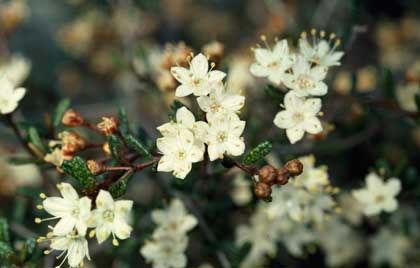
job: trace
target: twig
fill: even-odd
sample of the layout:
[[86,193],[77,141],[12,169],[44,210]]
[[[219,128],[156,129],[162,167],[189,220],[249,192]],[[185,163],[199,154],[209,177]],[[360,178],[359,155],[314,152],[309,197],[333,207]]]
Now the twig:
[[31,155],[37,158],[38,158],[36,154],[32,151],[28,144],[28,143],[25,138],[24,138],[17,125],[13,118],[13,113],[9,114],[6,114],[5,117],[6,121],[12,129],[15,135],[25,150]]

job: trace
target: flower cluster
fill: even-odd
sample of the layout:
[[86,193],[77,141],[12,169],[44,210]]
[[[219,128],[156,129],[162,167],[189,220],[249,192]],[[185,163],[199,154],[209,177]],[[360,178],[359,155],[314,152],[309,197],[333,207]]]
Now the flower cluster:
[[[303,32],[299,41],[299,52],[295,53],[291,52],[286,40],[277,41],[275,45],[272,49],[266,44],[268,48],[263,48],[259,47],[254,50],[256,62],[251,65],[250,71],[254,76],[261,77],[267,77],[270,82],[278,86],[283,86],[290,90],[284,97],[284,110],[279,112],[274,119],[274,124],[278,127],[286,130],[286,135],[291,143],[295,143],[303,138],[305,132],[312,134],[319,134],[323,129],[320,121],[317,117],[319,114],[322,106],[321,99],[311,97],[314,96],[322,96],[327,93],[328,87],[324,81],[326,77],[329,67],[341,65],[339,61],[345,53],[335,50],[340,43],[340,40],[336,38],[335,34],[330,34],[327,42],[325,31],[320,31],[319,36],[314,28],[311,32],[312,42],[308,40],[307,33]],[[262,40],[266,42],[266,38],[262,35]]]
[[43,209],[53,217],[43,219],[39,218],[34,219],[37,224],[45,221],[58,220],[54,227],[48,226],[51,230],[46,237],[40,237],[37,241],[42,242],[47,240],[51,241],[50,246],[51,250],[47,250],[43,253],[48,254],[54,251],[62,251],[58,258],[64,257],[59,267],[67,260],[70,267],[82,267],[85,257],[90,261],[88,246],[88,242],[86,236],[88,228],[93,228],[89,233],[89,237],[96,237],[99,244],[103,243],[107,239],[112,236],[112,242],[115,247],[119,245],[117,238],[122,240],[130,237],[132,228],[128,223],[133,201],[125,200],[114,201],[110,193],[104,190],[100,190],[95,202],[95,209],[92,210],[92,202],[90,198],[85,196],[80,198],[75,189],[69,183],[61,183],[57,185],[62,197],[46,197],[45,194],[40,194],[41,198],[45,199],[42,204],[37,207]]
[[182,268],[187,266],[187,259],[184,253],[188,244],[188,238],[187,233],[197,225],[197,219],[188,213],[182,202],[178,199],[173,199],[168,208],[164,209],[154,210],[152,213],[152,219],[154,223],[158,225],[152,235],[152,239],[146,242],[140,251],[142,255],[148,262],[152,262],[154,268]]
[[172,172],[175,177],[183,179],[190,172],[192,164],[203,160],[206,149],[210,160],[222,159],[226,155],[238,156],[244,154],[245,144],[241,136],[245,127],[245,121],[240,120],[238,113],[244,105],[245,97],[228,90],[222,82],[226,74],[217,70],[213,70],[214,63],[209,70],[209,62],[203,54],[199,54],[191,60],[189,69],[182,67],[171,67],[171,74],[181,83],[176,90],[176,96],[183,97],[193,94],[198,97],[197,102],[200,108],[205,114],[205,121],[196,121],[194,114],[185,107],[178,109],[176,113],[176,120],[157,127],[163,137],[157,139],[156,143],[159,150],[163,155],[158,164],[158,171],[167,172]]

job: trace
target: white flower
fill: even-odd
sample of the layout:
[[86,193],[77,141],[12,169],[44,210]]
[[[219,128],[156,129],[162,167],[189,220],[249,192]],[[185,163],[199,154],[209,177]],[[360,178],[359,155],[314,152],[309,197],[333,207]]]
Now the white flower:
[[392,230],[386,227],[382,227],[378,233],[374,236],[370,242],[372,249],[372,253],[370,257],[371,262],[375,265],[379,266],[380,265],[388,264],[394,267],[407,267],[405,266],[407,259],[407,254],[413,246],[408,237],[398,233],[394,230]]
[[414,82],[412,82],[405,85],[400,85],[397,87],[396,94],[398,102],[400,107],[405,110],[411,112],[416,112],[417,110],[417,106],[415,101],[415,97],[416,95],[420,95],[420,83]]
[[15,87],[20,86],[28,76],[31,68],[31,64],[29,60],[20,55],[13,55],[8,62],[7,61],[4,65],[0,66],[0,76],[4,75],[5,76],[6,76]]
[[366,188],[364,189],[354,190],[352,194],[362,205],[364,214],[368,216],[379,214],[382,211],[391,212],[396,210],[398,206],[396,196],[401,190],[401,185],[400,180],[396,178],[392,178],[385,182],[376,174],[372,172],[367,175],[366,180]]
[[196,99],[202,111],[206,112],[207,120],[211,120],[212,117],[218,114],[223,113],[238,113],[240,109],[244,106],[245,101],[245,97],[235,93],[229,92],[225,89],[223,85],[219,87],[213,87],[211,91],[209,96],[202,96]]
[[180,234],[184,234],[194,228],[197,224],[197,220],[195,217],[188,213],[185,207],[182,202],[178,199],[173,199],[169,207],[165,209],[154,210],[152,213],[152,219],[159,227],[159,232],[164,231],[175,235]]
[[252,64],[250,68],[250,72],[255,76],[260,77],[268,77],[269,81],[277,85],[283,81],[285,72],[291,67],[295,60],[295,55],[289,54],[289,50],[288,45],[286,40],[282,40],[277,42],[273,49],[265,48],[256,48],[254,51],[256,62]]
[[312,30],[311,34],[314,39],[312,42],[308,42],[306,33],[302,33],[301,37],[302,37],[299,41],[299,48],[305,59],[310,62],[318,65],[323,67],[338,66],[340,65],[340,60],[343,56],[344,52],[336,50],[340,43],[339,39],[335,40],[333,45],[331,48],[331,41],[335,38],[335,34],[330,34],[330,41],[324,40],[325,32],[321,31],[320,34],[320,39],[316,38],[314,30]]
[[326,76],[328,69],[325,67],[319,66],[311,67],[311,63],[302,57],[298,57],[295,64],[292,67],[292,72],[284,74],[284,83],[289,89],[293,90],[298,97],[315,96],[321,96],[327,94],[328,86],[321,80],[324,80]]
[[63,235],[59,236],[54,236],[51,238],[51,242],[50,246],[51,250],[46,251],[47,254],[56,250],[62,252],[57,258],[61,258],[64,254],[64,257],[60,265],[55,267],[60,268],[64,263],[67,260],[70,267],[75,268],[82,267],[84,263],[85,256],[89,261],[90,259],[88,245],[88,243],[84,235],[76,234],[72,233],[72,234]]
[[26,88],[15,88],[15,87],[11,81],[5,76],[1,76],[0,79],[0,113],[3,114],[8,114],[13,112],[18,106],[19,101],[23,98],[26,92]]
[[159,150],[163,155],[160,160],[158,164],[157,170],[163,172],[172,172],[175,177],[182,179],[184,179],[190,171],[192,167],[192,163],[198,162],[203,159],[204,151],[202,146],[198,146],[195,142],[194,136],[192,132],[186,129],[180,129],[178,135],[165,136],[157,139],[156,143]]
[[238,171],[233,181],[233,188],[231,192],[231,197],[234,203],[239,206],[244,206],[251,202],[252,198],[253,198],[253,194],[251,190],[251,182],[247,179],[245,179],[243,173]]
[[188,237],[184,236],[175,236],[168,233],[162,233],[156,234],[156,232],[153,236],[153,240],[150,241],[146,241],[145,245],[141,248],[140,252],[147,262],[152,262],[154,268],[181,268],[186,267],[187,263],[187,259],[184,253],[187,247],[188,243]]
[[57,197],[48,197],[43,202],[43,208],[50,214],[54,216],[43,220],[37,218],[34,220],[38,223],[49,220],[60,219],[53,229],[54,236],[62,236],[72,233],[72,232],[75,227],[79,235],[85,235],[87,228],[87,221],[90,216],[91,211],[91,200],[87,197],[80,198],[74,188],[69,183],[59,183],[57,186],[63,198]]
[[190,130],[194,134],[195,140],[195,144],[200,147],[204,152],[204,146],[203,141],[207,133],[208,126],[206,122],[202,121],[195,121],[195,118],[192,112],[190,112],[186,107],[182,107],[177,110],[176,115],[176,122],[172,122],[166,123],[162,125],[157,128],[163,136],[174,136],[178,135],[181,130],[186,129]]
[[61,167],[64,161],[64,158],[62,149],[58,148],[55,148],[52,152],[45,155],[43,160],[54,165],[57,167]]
[[245,149],[245,144],[241,136],[244,130],[246,122],[240,120],[236,114],[222,114],[209,121],[209,127],[208,134],[206,140],[208,147],[208,152],[210,161],[213,161],[219,158],[222,159],[225,154],[234,156],[238,156],[243,154]]
[[281,111],[275,116],[274,123],[277,127],[281,128],[286,129],[286,134],[289,140],[292,144],[295,143],[303,138],[305,132],[312,134],[316,134],[322,132],[322,126],[320,120],[316,116],[319,112],[321,108],[321,100],[317,98],[312,98],[304,100],[296,96],[293,92],[290,92],[285,95],[284,102],[285,110]]
[[191,60],[189,70],[183,67],[172,67],[171,72],[177,81],[182,84],[177,87],[175,95],[178,97],[184,97],[193,94],[196,96],[200,96],[207,95],[210,91],[211,86],[216,83],[220,83],[226,75],[225,73],[220,71],[214,70],[209,70],[209,64],[207,59],[204,55],[200,53]]
[[126,222],[128,222],[133,203],[133,201],[128,200],[124,200],[114,201],[111,195],[108,191],[100,190],[100,191],[96,199],[96,209],[92,212],[94,219],[96,229],[95,230],[97,239],[99,244],[105,241],[112,233],[113,239],[113,244],[118,246],[118,242],[115,237],[116,237],[122,240],[127,238],[131,235],[132,227]]
[[326,167],[324,166],[315,167],[315,158],[312,154],[308,156],[298,158],[302,163],[304,167],[303,171],[301,175],[297,176],[293,179],[292,183],[297,186],[301,186],[305,187],[308,191],[313,192],[323,190],[324,187],[329,185],[330,182]]

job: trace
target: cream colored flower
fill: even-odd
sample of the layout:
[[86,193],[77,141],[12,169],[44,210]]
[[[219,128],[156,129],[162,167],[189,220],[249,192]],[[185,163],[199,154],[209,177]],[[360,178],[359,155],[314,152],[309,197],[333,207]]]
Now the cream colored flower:
[[24,88],[15,88],[14,84],[4,75],[0,77],[0,113],[3,114],[9,114],[16,110],[18,106],[20,100],[24,97],[26,93],[26,89]]

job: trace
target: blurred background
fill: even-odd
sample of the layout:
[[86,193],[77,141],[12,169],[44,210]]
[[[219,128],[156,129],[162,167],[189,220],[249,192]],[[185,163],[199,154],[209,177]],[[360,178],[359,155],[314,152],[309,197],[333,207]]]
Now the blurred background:
[[[156,126],[166,122],[177,84],[169,72],[170,66],[187,64],[186,58],[191,52],[208,54],[218,68],[228,73],[227,86],[243,93],[247,99],[242,117],[247,120],[245,139],[250,147],[265,139],[274,142],[273,154],[281,160],[314,153],[318,163],[327,165],[332,183],[344,189],[359,188],[370,169],[380,170],[387,176],[398,176],[402,181],[404,198],[401,204],[407,212],[409,225],[417,230],[413,240],[403,246],[402,253],[409,248],[419,250],[397,262],[385,262],[371,267],[420,267],[419,214],[420,180],[420,128],[415,96],[420,94],[420,0],[385,1],[373,0],[326,0],[320,1],[238,0],[0,0],[0,70],[15,61],[29,68],[21,83],[28,91],[20,106],[19,116],[27,122],[42,124],[63,98],[70,98],[75,109],[96,123],[102,116],[116,114],[119,105],[127,109],[130,121],[148,133],[152,137],[157,137]],[[266,35],[269,44],[273,44],[275,38],[286,38],[295,46],[301,32],[314,28],[334,32],[342,41],[339,49],[346,53],[341,66],[330,70],[328,77],[329,93],[324,99],[324,133],[310,137],[295,145],[290,145],[283,132],[272,124],[273,117],[278,110],[283,92],[273,92],[273,87],[264,80],[253,77],[248,71],[253,59],[252,47],[261,42],[260,35]],[[13,231],[23,237],[43,233],[33,222],[35,196],[47,183],[34,166],[11,166],[7,161],[10,156],[22,153],[11,131],[1,125],[0,164],[0,216],[9,219]],[[223,196],[215,206],[203,202],[203,212],[214,227],[216,235],[227,248],[234,239],[236,224],[247,222],[253,206],[242,207],[231,200],[229,191],[236,186],[231,184],[229,189],[210,190],[221,194],[207,193],[211,204],[213,200],[209,197]],[[372,263],[369,252],[360,253],[350,261],[327,262],[325,250],[313,247],[301,256],[293,256],[284,248],[266,267],[368,267]],[[104,258],[96,258],[91,267],[147,267],[137,251],[143,239],[140,228],[137,234],[139,238],[119,249],[117,257],[110,248],[92,250]],[[159,204],[159,191],[148,178],[141,180],[133,180],[128,196],[138,202],[138,217]],[[198,267],[205,262],[220,267],[210,248],[202,245],[199,235],[193,234],[190,238],[189,267]],[[354,228],[362,237],[377,233],[376,223],[366,222]],[[176,186],[189,191],[193,188],[188,183]],[[230,226],[224,226],[217,217],[227,218]],[[33,267],[52,267],[50,261]],[[388,217],[375,219],[383,223],[389,222]],[[386,254],[395,248],[379,249]],[[195,105],[187,99],[182,101],[188,105]],[[138,226],[145,225],[139,219]]]

